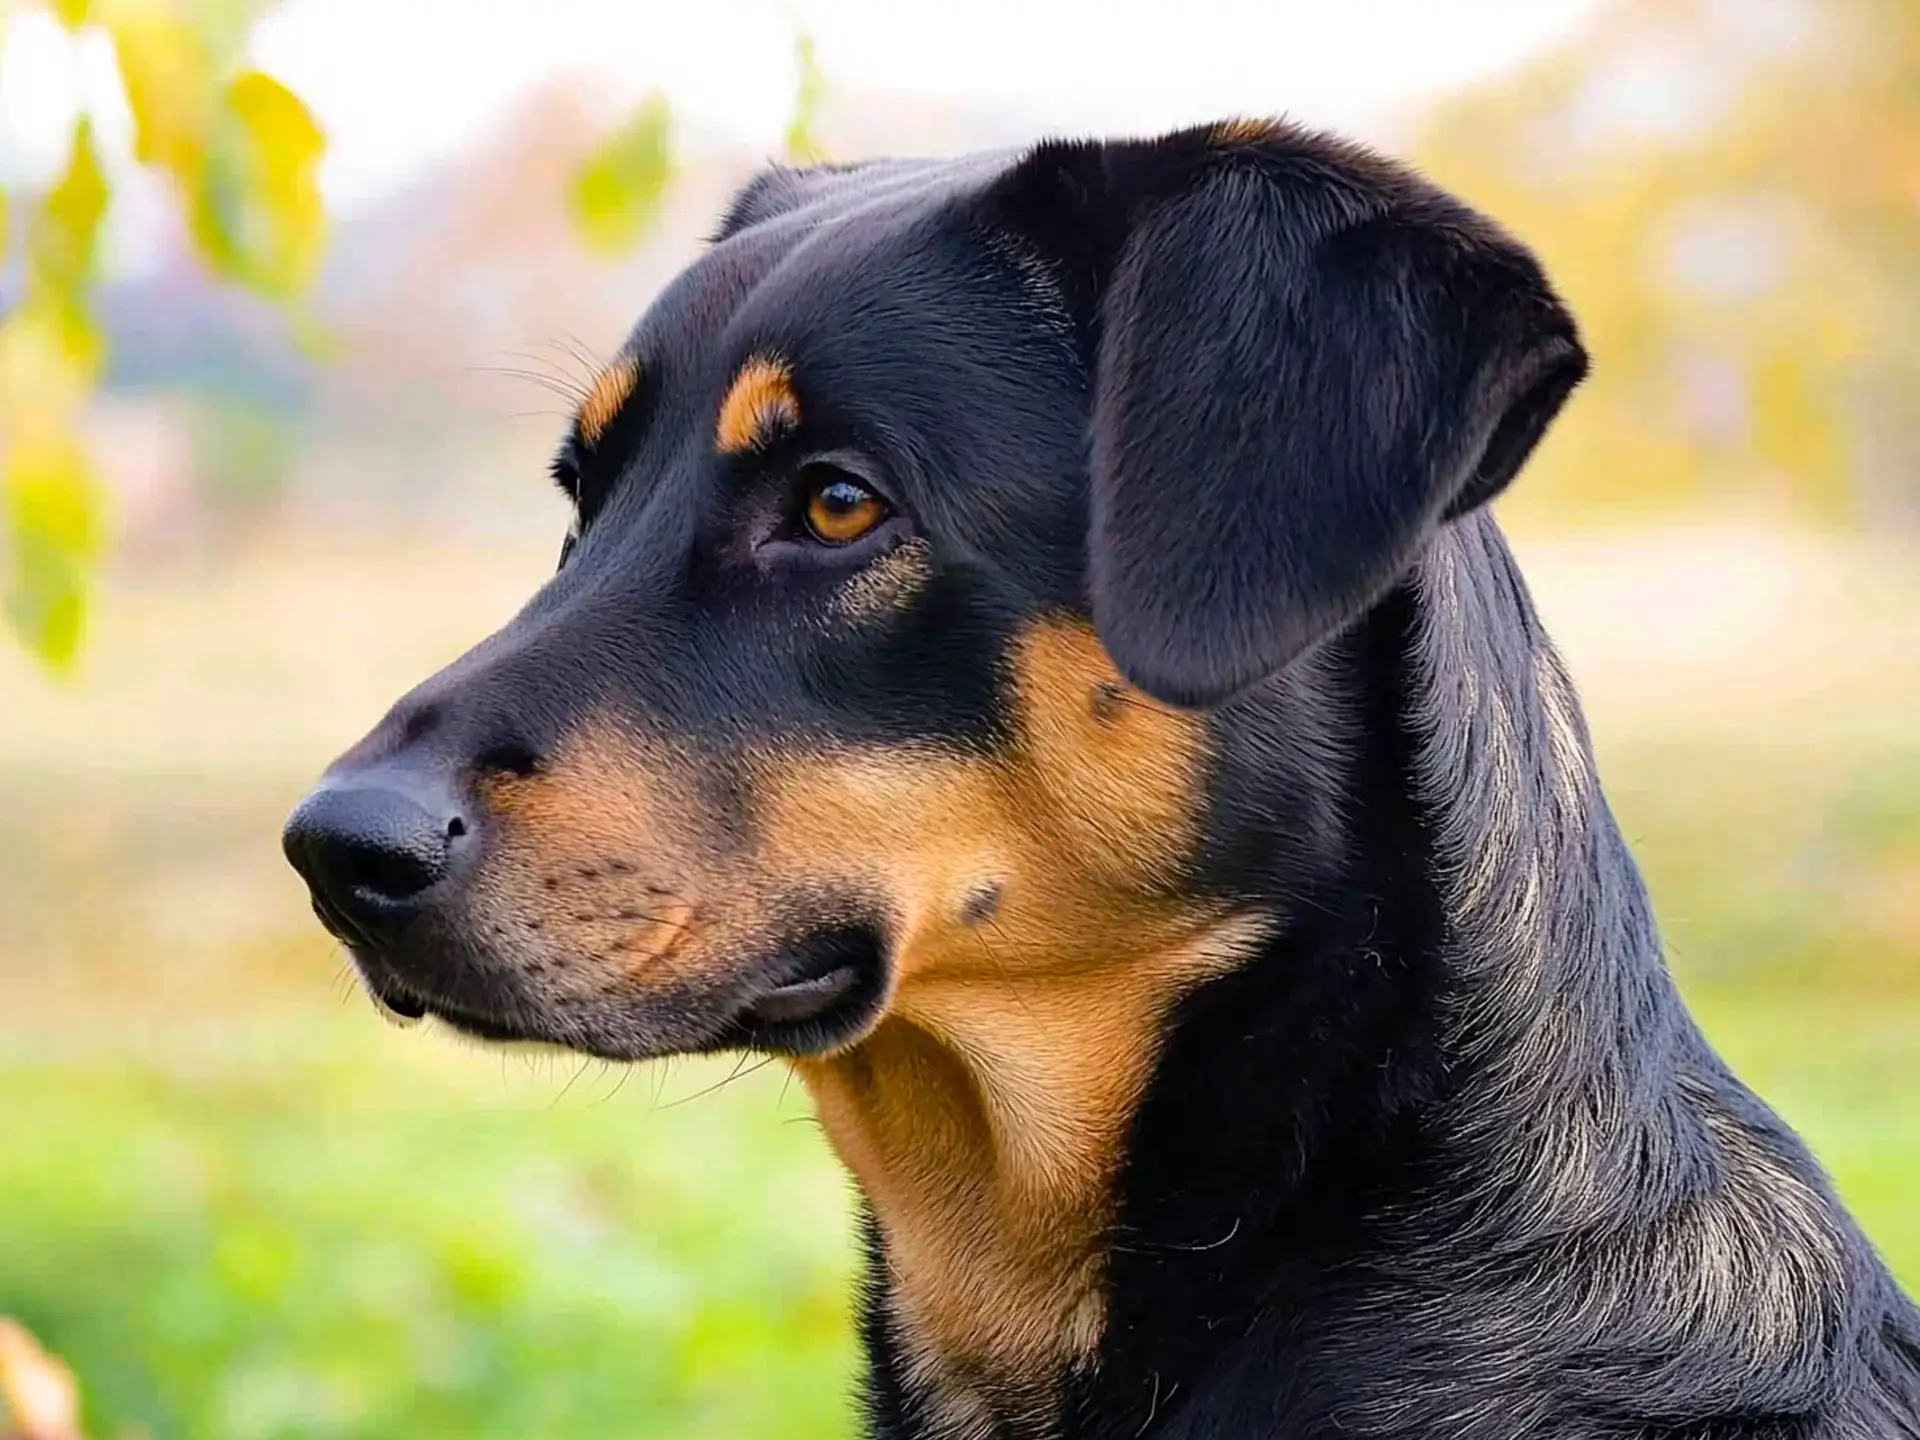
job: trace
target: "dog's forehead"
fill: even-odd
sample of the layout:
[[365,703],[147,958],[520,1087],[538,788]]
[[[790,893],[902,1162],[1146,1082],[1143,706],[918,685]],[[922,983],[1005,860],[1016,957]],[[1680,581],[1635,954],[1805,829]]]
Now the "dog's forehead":
[[990,152],[942,159],[890,159],[849,166],[767,171],[741,191],[718,228],[713,244],[666,287],[635,328],[627,349],[653,363],[684,374],[738,363],[741,352],[769,342],[768,331],[792,331],[804,320],[819,324],[824,310],[840,307],[843,329],[861,318],[845,312],[849,301],[938,269],[964,251],[965,204],[1019,158],[1015,152]]
[[776,166],[760,174],[739,192],[717,230],[721,240],[769,223],[810,226],[840,218],[885,201],[941,203],[982,187],[1018,162],[1022,151],[1003,150],[933,158],[889,158],[799,170]]

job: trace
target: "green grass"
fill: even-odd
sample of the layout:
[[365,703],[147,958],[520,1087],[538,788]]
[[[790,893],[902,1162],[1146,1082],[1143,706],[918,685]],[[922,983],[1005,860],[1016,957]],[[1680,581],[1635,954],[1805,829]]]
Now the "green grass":
[[563,1079],[502,1078],[495,1057],[434,1064],[405,1054],[360,1006],[326,1023],[269,1022],[194,1036],[174,1057],[11,1065],[0,1071],[0,1298],[83,1374],[99,1432],[217,1440],[337,1436],[606,1437],[843,1435],[849,1370],[843,1188],[800,1104],[758,1075],[720,1093],[690,1098],[731,1068],[694,1067],[673,1083],[685,1103],[655,1104],[643,1074],[605,1101],[617,1077],[589,1072],[555,1105]]
[[[10,737],[0,720],[0,1313],[16,1313],[81,1375],[95,1440],[392,1440],[400,1435],[558,1440],[848,1436],[850,1247],[845,1184],[795,1090],[771,1067],[705,1094],[732,1072],[727,1062],[619,1073],[477,1051],[432,1032],[388,1031],[349,989],[276,854],[276,826],[307,770],[305,758],[267,759],[296,693],[232,691],[229,749],[260,736],[249,766],[163,765],[188,718],[106,682],[106,699],[35,700],[42,718]],[[1920,1285],[1920,735],[1838,724],[1822,731],[1802,720],[1738,737],[1651,726],[1602,750],[1607,791],[1648,874],[1677,971],[1710,1036],[1739,1071],[1803,1132],[1899,1275]],[[126,674],[153,648],[142,684],[176,683],[162,650],[108,637]],[[207,624],[125,607],[107,614],[204,640]],[[365,681],[364,707],[423,668],[408,654]],[[1886,701],[1835,697],[1835,716],[1886,714]],[[313,642],[303,621],[296,639],[260,638],[265,658]],[[344,716],[297,723],[350,735],[357,720]]]

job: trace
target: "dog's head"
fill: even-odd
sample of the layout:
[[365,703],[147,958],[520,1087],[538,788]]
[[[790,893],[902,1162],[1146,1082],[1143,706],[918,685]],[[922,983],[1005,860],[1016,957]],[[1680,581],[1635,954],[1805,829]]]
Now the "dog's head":
[[1070,987],[1123,956],[1174,952],[1237,908],[1216,864],[1235,849],[1220,719],[1372,605],[1401,577],[1432,528],[1492,498],[1515,473],[1585,368],[1572,325],[1529,254],[1483,219],[1405,172],[1363,152],[1283,127],[1235,124],[1142,142],[1045,144],[1025,154],[769,172],[737,198],[710,249],[658,298],[582,406],[554,468],[576,511],[556,575],[507,626],[406,697],[329,771],[288,824],[287,850],[377,998],[399,1013],[433,1012],[481,1036],[546,1040],[617,1059],[745,1045],[804,1055],[843,1050],[890,1014],[1018,981]]

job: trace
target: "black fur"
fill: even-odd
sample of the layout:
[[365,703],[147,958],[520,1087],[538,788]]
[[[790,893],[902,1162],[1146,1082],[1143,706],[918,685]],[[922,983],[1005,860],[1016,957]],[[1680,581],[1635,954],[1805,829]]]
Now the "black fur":
[[[1052,190],[1055,211],[1040,240],[1071,245],[1060,269],[1092,280],[1095,375],[1092,421],[1091,609],[1110,654],[1134,683],[1176,704],[1216,704],[1278,670],[1377,598],[1405,569],[1438,516],[1483,504],[1507,485],[1587,367],[1572,325],[1530,255],[1479,216],[1367,155],[1314,138],[1274,132],[1257,144],[1217,144],[1202,130],[1146,146],[1040,152],[1002,182],[1002,202],[1027,217],[1046,204],[1032,189]],[[1179,527],[1166,524],[1170,504],[1182,510]]]
[[1302,893],[1302,924],[1249,968],[1196,994],[1183,1011],[1130,1144],[1113,1265],[1114,1313],[1098,1367],[1080,1383],[1067,1435],[1112,1436],[1610,1437],[1729,1440],[1920,1435],[1920,1323],[1791,1132],[1725,1070],[1689,1020],[1668,980],[1642,887],[1599,793],[1584,735],[1509,555],[1489,522],[1475,517],[1431,539],[1413,576],[1336,645],[1336,667],[1358,682],[1365,734],[1342,790],[1354,803],[1345,854]]
[[[992,753],[1009,735],[1007,647],[1038,616],[1089,617],[1116,665],[1161,700],[1205,710],[1204,832],[1183,883],[1194,899],[1271,919],[1264,948],[1180,1002],[1129,1127],[1106,1254],[1107,1314],[1096,1356],[1042,1385],[1047,1405],[1001,1404],[990,1422],[944,1429],[888,1318],[891,1278],[878,1226],[868,1225],[862,1332],[873,1440],[1876,1440],[1920,1436],[1920,1321],[1793,1135],[1720,1065],[1669,980],[1635,865],[1611,822],[1583,724],[1508,553],[1482,507],[1515,476],[1586,365],[1574,325],[1526,249],[1420,179],[1356,148],[1290,128],[1187,131],[1153,141],[1046,144],[1020,155],[771,171],[729,208],[710,252],[658,300],[630,342],[645,381],[596,448],[575,437],[557,468],[582,519],[560,573],[508,629],[410,697],[335,769],[534,776],[586,715],[618,715],[700,757],[719,844],[743,843],[757,821],[740,756],[774,747],[930,746]],[[621,1059],[721,1044],[797,1050],[831,1042],[696,1013],[684,996],[653,1010],[539,1004],[538,987],[479,948],[406,931],[355,956],[485,1033],[524,1033]],[[890,533],[851,560],[768,545],[806,454],[856,453],[926,547],[931,578],[905,608],[864,630],[825,622],[851,567],[876,561],[909,532]],[[728,379],[751,354],[789,361],[803,388],[799,430],[746,457],[715,457],[709,436]],[[816,897],[773,969],[885,964],[881,911]],[[1037,1377],[984,1377],[989,1405]],[[878,1004],[877,970],[862,971],[862,1004]]]

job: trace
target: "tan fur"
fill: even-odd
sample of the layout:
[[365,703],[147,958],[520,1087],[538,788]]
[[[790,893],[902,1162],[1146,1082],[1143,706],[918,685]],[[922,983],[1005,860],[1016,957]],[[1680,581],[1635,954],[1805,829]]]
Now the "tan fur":
[[493,838],[473,891],[474,921],[519,965],[553,973],[544,980],[549,992],[574,997],[689,980],[701,963],[717,967],[723,956],[698,940],[709,921],[690,900],[689,881],[703,870],[699,805],[679,780],[691,771],[687,757],[610,726],[595,726],[580,731],[538,777],[490,776],[478,786]]
[[632,394],[638,382],[640,372],[637,360],[630,356],[623,356],[597,375],[579,410],[577,424],[579,434],[590,445],[601,438]]
[[855,621],[878,620],[903,610],[930,580],[933,574],[930,549],[924,540],[916,537],[875,562],[859,570],[840,590],[834,600],[833,611],[836,616]]
[[715,446],[721,454],[742,454],[763,445],[776,429],[798,424],[800,407],[792,387],[790,373],[784,362],[758,355],[743,363],[719,408],[715,431]]
[[[1050,625],[1030,633],[1015,664],[1021,740],[1008,762],[865,754],[788,763],[767,779],[769,845],[791,849],[793,862],[824,854],[892,897],[898,936],[894,990],[884,1019],[864,1041],[833,1058],[798,1063],[829,1136],[876,1211],[898,1288],[897,1322],[911,1354],[963,1392],[1011,1378],[1045,1379],[1091,1356],[1104,1322],[1102,1240],[1124,1130],[1146,1084],[1165,1010],[1193,984],[1238,965],[1255,936],[1247,926],[1174,898],[1171,882],[1190,845],[1204,748],[1200,722],[1126,694],[1103,721],[1096,701],[1119,679],[1088,630]],[[966,921],[967,900],[987,883],[999,887],[993,918],[975,927]]]
[[[1124,1133],[1148,1082],[1167,1009],[1195,985],[1242,963],[1261,934],[1257,922],[1200,907],[1182,894],[1181,870],[1194,844],[1206,759],[1206,724],[1128,689],[1085,624],[1035,625],[1015,647],[1011,669],[1015,741],[991,756],[932,746],[769,751],[727,758],[755,816],[748,846],[713,837],[691,780],[705,761],[601,724],[584,731],[535,779],[493,781],[486,796],[499,860],[484,884],[492,920],[545,965],[573,955],[558,992],[680,991],[766,950],[799,895],[851,892],[882,908],[893,947],[890,995],[874,1028],[835,1055],[795,1062],[831,1140],[875,1209],[896,1284],[895,1323],[909,1359],[945,1397],[960,1435],[968,1413],[1042,1411],[1062,1371],[1092,1358],[1104,1323],[1105,1234]],[[849,608],[868,614],[919,583],[911,561]]]

